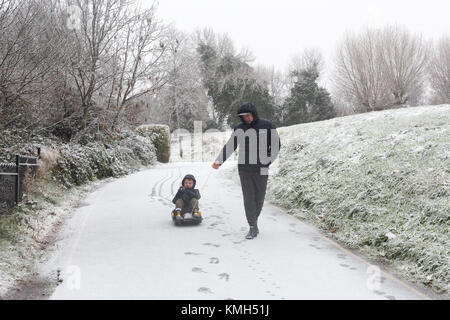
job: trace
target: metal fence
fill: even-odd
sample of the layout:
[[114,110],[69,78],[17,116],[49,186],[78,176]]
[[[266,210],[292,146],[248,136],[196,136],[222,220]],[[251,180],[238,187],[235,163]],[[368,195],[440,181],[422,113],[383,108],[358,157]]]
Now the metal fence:
[[24,186],[25,178],[28,177],[34,179],[36,175],[36,171],[38,164],[38,160],[40,157],[40,148],[38,148],[36,157],[25,156],[16,154],[14,163],[0,163],[0,214],[5,214],[12,208],[21,202],[24,192]]

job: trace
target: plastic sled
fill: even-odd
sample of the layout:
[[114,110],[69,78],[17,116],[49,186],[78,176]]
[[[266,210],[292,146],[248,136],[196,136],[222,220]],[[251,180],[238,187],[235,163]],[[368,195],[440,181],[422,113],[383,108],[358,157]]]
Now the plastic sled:
[[175,225],[197,225],[201,223],[203,219],[202,214],[199,210],[199,212],[200,218],[193,218],[192,214],[191,212],[187,212],[182,214],[183,217],[182,220],[178,220],[176,219],[174,209],[171,213],[171,217]]

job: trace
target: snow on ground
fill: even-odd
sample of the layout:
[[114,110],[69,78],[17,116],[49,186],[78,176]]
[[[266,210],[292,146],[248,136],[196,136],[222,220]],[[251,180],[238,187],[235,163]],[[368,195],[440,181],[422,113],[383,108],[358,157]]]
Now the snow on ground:
[[[90,194],[63,231],[50,259],[43,269],[43,273],[52,274],[60,270],[60,283],[51,298],[56,299],[317,299],[428,299],[426,294],[393,277],[350,252],[341,248],[311,227],[267,202],[262,213],[260,224],[261,233],[255,240],[244,240],[247,229],[240,187],[223,176],[226,168],[236,166],[235,162],[226,163],[224,168],[218,171],[213,170],[208,163],[196,163],[186,162],[165,164],[115,180]],[[200,208],[204,215],[204,222],[199,226],[175,227],[169,215],[173,205],[170,201],[186,172],[196,176],[201,193]]]
[[[367,254],[378,261],[391,263],[397,272],[417,282],[426,281],[440,290],[448,284],[448,240],[449,142],[450,105],[392,110],[334,119],[322,122],[281,128],[282,150],[279,160],[272,166],[267,199],[288,209],[295,217],[266,201],[261,218],[261,235],[256,239],[249,241],[243,239],[247,229],[235,161],[230,160],[217,172],[209,167],[231,132],[206,134],[201,142],[204,153],[188,146],[198,146],[198,141],[183,136],[183,160],[174,143],[171,163],[115,180],[90,194],[59,235],[49,260],[41,269],[41,276],[58,285],[52,299],[82,298],[213,299],[311,299],[315,298],[372,299],[421,299],[434,296],[429,292],[408,284],[336,243],[331,238]],[[202,225],[194,227],[174,227],[170,219],[171,199],[185,173],[195,173],[202,196],[200,203],[205,219]],[[308,223],[314,223],[326,232],[320,232]]]
[[[47,258],[46,253],[46,249],[53,241],[60,227],[73,211],[80,201],[84,197],[95,188],[110,180],[103,180],[61,192],[62,190],[52,190],[49,187],[45,192],[52,193],[51,200],[35,199],[24,204],[11,216],[3,219],[7,219],[10,225],[9,229],[2,225],[2,232],[9,231],[8,235],[3,234],[0,243],[0,299],[13,290],[21,287],[23,283],[36,274],[40,264]],[[58,203],[54,203],[55,199],[58,199]]]

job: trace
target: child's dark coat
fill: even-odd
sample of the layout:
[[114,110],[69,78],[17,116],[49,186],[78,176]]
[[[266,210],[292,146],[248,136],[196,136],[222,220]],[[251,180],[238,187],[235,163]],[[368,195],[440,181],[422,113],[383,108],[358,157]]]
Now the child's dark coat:
[[[196,180],[194,176],[190,174],[187,174],[183,179],[181,183],[181,185],[172,201],[175,204],[178,199],[182,199],[185,204],[191,202],[189,201],[193,198],[200,199],[200,193],[198,189],[194,189],[196,184]],[[194,183],[192,188],[185,188],[184,185],[184,181],[187,179],[192,179]]]

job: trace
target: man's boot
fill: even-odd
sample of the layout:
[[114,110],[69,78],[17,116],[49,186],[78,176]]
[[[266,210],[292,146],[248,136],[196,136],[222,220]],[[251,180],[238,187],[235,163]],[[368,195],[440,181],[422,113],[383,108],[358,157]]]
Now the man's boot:
[[246,235],[246,239],[252,239],[256,237],[257,237],[257,228],[254,226],[250,226],[250,228],[248,234]]

